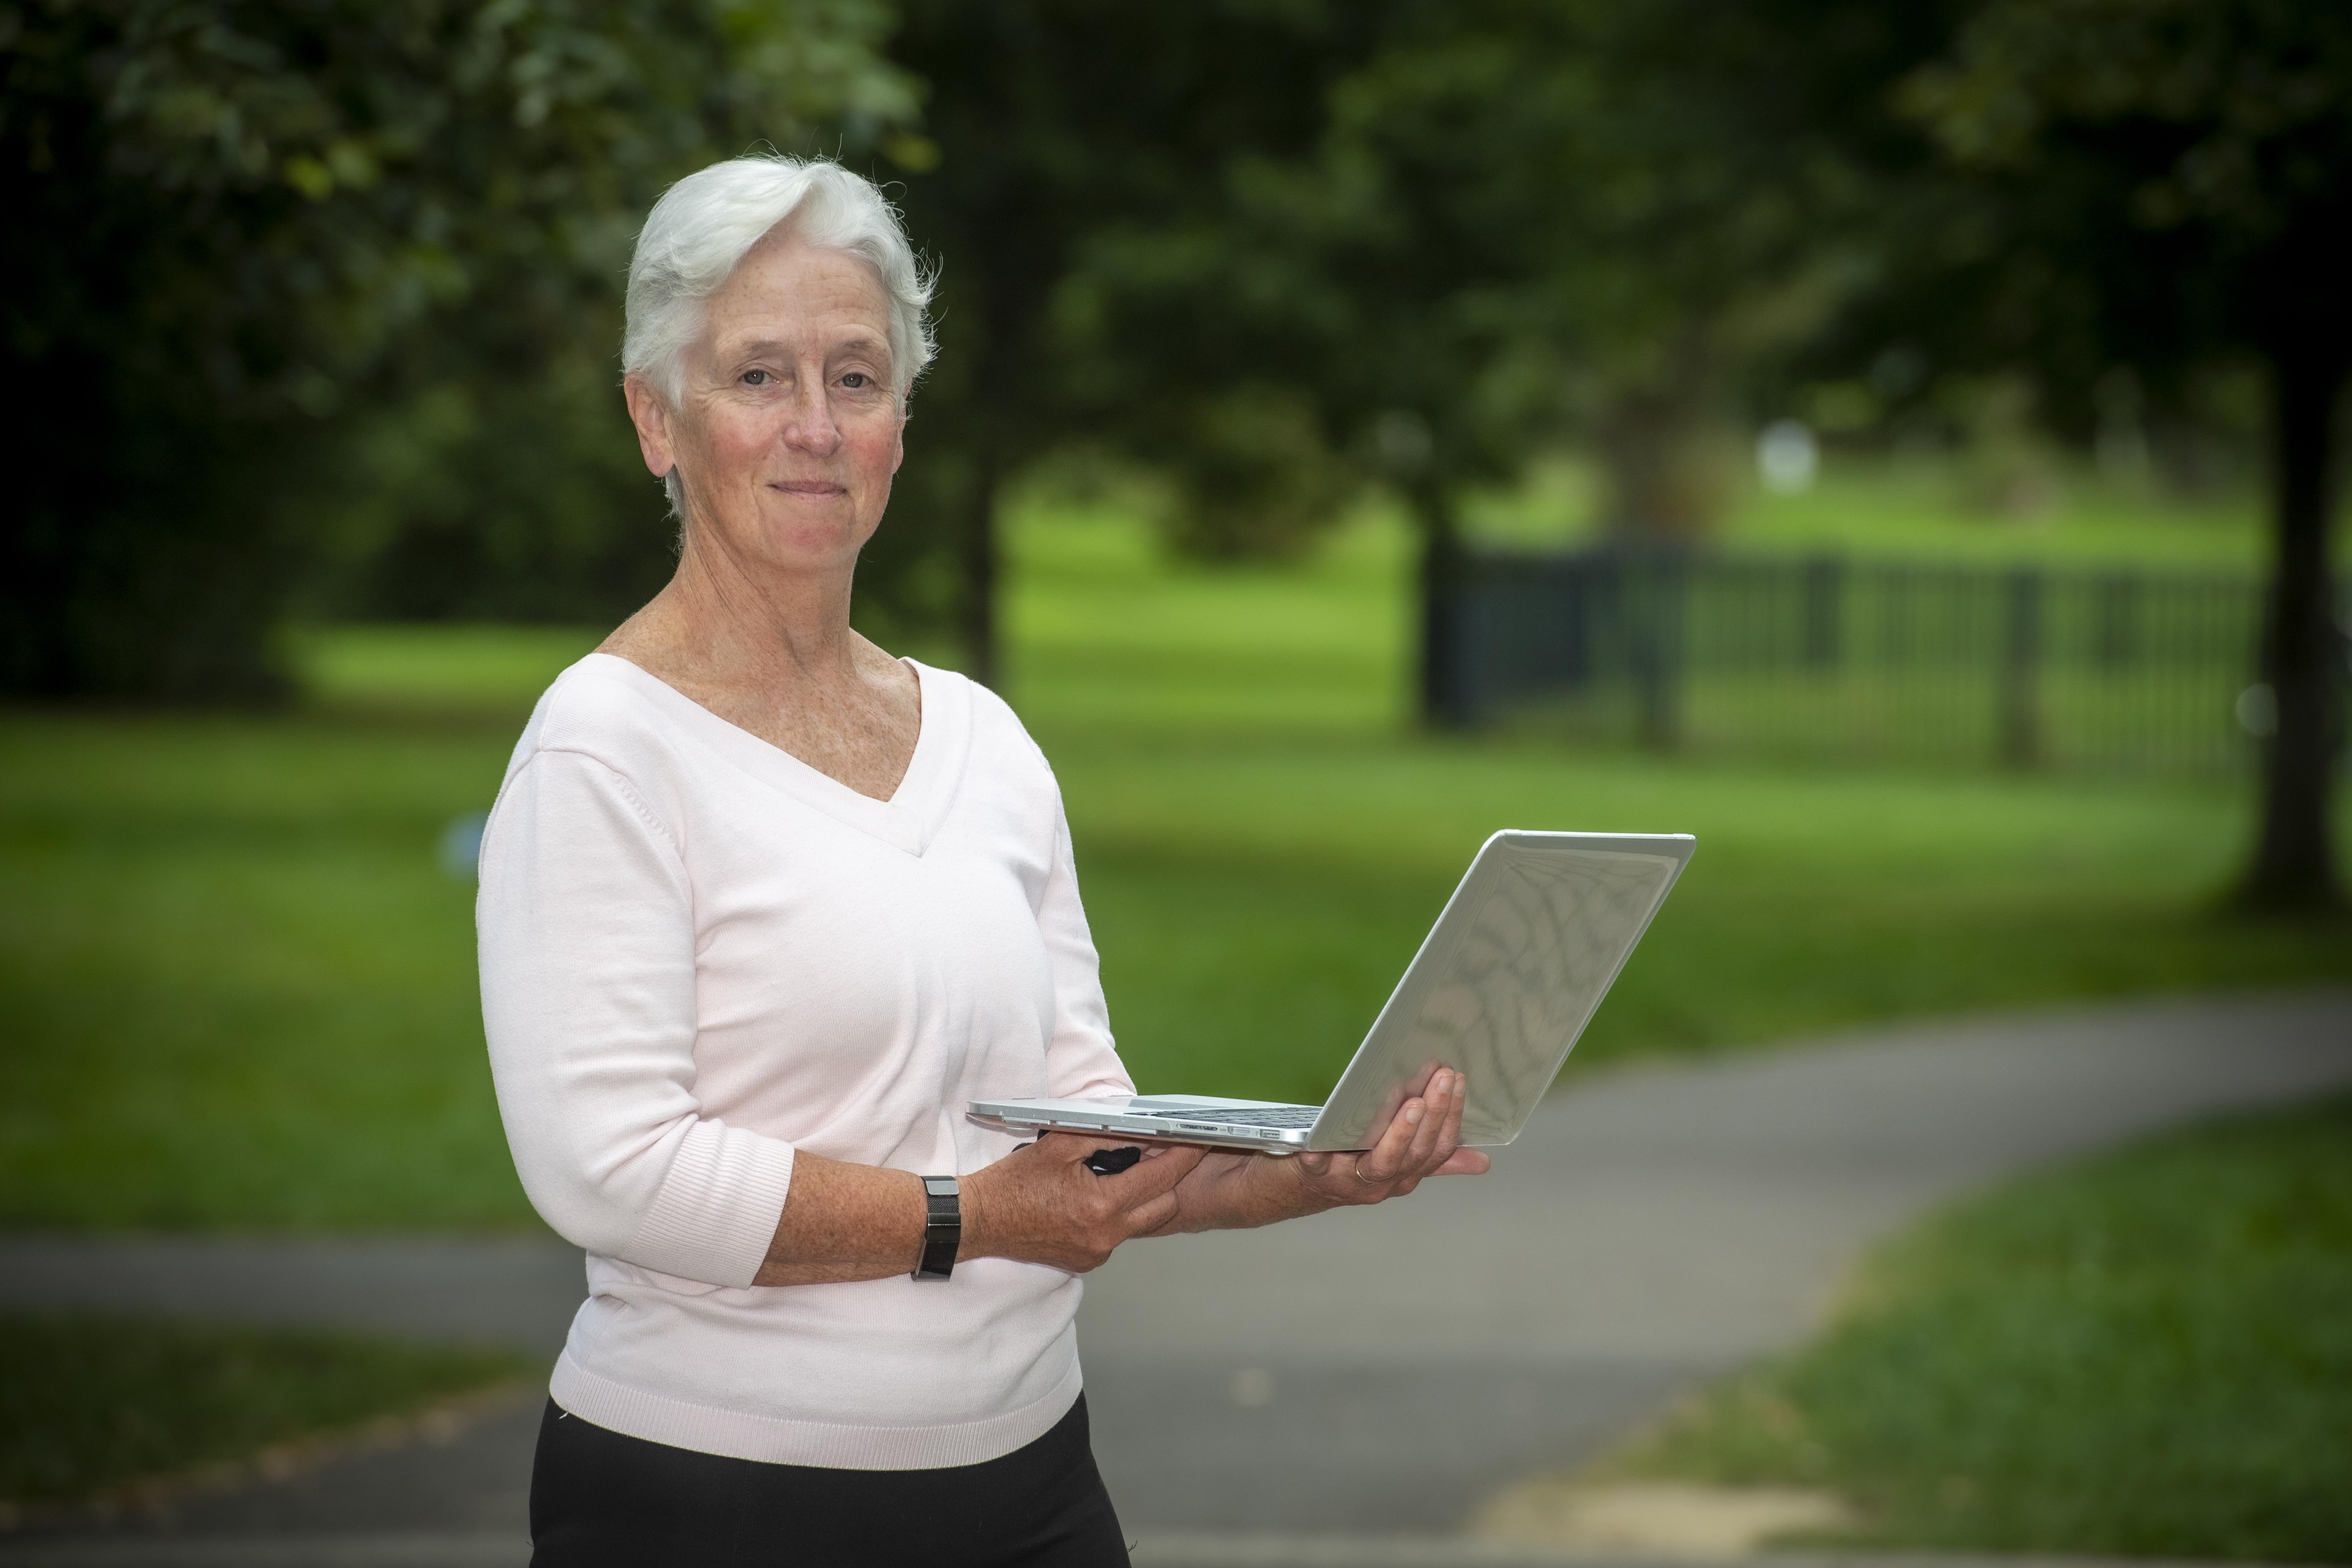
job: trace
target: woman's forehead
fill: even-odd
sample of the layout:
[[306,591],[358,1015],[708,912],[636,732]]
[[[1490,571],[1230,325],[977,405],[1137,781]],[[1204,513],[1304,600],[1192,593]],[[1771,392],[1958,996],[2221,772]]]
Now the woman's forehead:
[[833,341],[864,333],[887,346],[888,304],[880,282],[862,260],[847,253],[812,247],[794,236],[772,236],[751,251],[709,301],[708,320],[714,341],[794,342],[814,334]]

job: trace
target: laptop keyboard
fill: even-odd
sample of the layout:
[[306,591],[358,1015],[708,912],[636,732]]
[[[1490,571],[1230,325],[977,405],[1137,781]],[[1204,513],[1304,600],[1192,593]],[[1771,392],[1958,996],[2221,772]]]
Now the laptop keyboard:
[[1221,1108],[1206,1107],[1135,1113],[1160,1119],[1276,1128],[1306,1128],[1314,1125],[1321,1107],[1284,1106],[1265,1108]]

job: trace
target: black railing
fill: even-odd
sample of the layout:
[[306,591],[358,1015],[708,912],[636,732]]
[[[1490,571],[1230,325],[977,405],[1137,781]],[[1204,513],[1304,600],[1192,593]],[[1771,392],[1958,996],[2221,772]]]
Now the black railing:
[[1530,723],[1666,749],[1947,760],[1990,759],[2015,767],[2073,766],[2153,772],[2221,772],[2245,765],[2264,711],[2253,686],[2262,597],[2252,578],[2149,571],[1964,567],[1608,550],[1570,554],[1483,552],[1465,561],[1455,592],[1448,706],[1469,723]]

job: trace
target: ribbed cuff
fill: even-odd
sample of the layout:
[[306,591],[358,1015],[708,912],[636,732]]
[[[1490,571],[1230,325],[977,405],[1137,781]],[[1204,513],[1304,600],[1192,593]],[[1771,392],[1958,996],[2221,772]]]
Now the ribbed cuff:
[[738,1288],[751,1286],[766,1258],[788,1194],[794,1154],[791,1144],[707,1119],[689,1127],[653,1201],[621,1258],[636,1266],[689,1279]]

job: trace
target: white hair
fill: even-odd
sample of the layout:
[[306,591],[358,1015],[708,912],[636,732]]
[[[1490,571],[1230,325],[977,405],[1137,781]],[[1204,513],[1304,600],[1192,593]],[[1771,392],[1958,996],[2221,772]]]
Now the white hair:
[[[813,247],[844,252],[866,263],[887,296],[893,389],[902,404],[937,352],[927,312],[934,283],[916,258],[894,208],[872,183],[830,161],[767,153],[725,160],[676,182],[656,202],[638,236],[628,274],[623,358],[624,373],[645,377],[674,408],[683,400],[685,356],[705,330],[705,306],[751,250],[783,224]],[[675,468],[664,481],[673,507],[683,517],[682,489]]]

